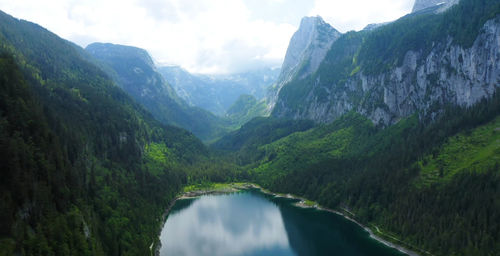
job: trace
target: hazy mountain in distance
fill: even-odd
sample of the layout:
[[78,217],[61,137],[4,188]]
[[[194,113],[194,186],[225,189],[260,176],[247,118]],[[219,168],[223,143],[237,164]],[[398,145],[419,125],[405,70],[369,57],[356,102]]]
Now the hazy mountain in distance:
[[265,99],[261,99],[259,102],[253,95],[248,95],[242,94],[238,99],[226,112],[226,117],[233,121],[234,124],[238,127],[246,123],[252,119],[256,117],[262,117],[268,115]]
[[221,116],[225,115],[226,111],[234,104],[241,95],[251,95],[260,100],[265,97],[268,87],[276,81],[280,72],[279,68],[265,68],[236,74],[220,75],[214,75],[192,74],[178,66],[165,66],[158,69],[168,83],[172,85],[178,95],[190,105],[199,107]]
[[203,140],[207,141],[220,136],[225,133],[228,123],[224,120],[203,109],[190,106],[180,98],[172,87],[163,77],[158,71],[150,56],[145,50],[135,47],[111,44],[99,43],[93,43],[86,47],[86,51],[115,71],[110,76],[115,78],[118,85],[153,114],[154,117],[165,124],[172,124],[187,129]]
[[441,12],[458,3],[460,1],[458,0],[415,0],[414,7],[413,5],[412,11],[413,13],[428,8],[436,6],[441,6],[438,10],[438,12]]

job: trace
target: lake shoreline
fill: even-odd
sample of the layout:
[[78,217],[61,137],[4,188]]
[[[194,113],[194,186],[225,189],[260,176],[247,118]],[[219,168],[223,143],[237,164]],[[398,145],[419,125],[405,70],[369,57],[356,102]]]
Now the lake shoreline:
[[[277,197],[300,200],[300,201],[294,204],[296,207],[305,208],[311,208],[316,209],[321,211],[325,211],[339,215],[348,220],[356,224],[368,232],[371,238],[387,246],[395,249],[401,252],[410,256],[421,256],[418,253],[403,246],[389,241],[375,234],[371,229],[357,221],[343,212],[320,206],[319,204],[309,205],[305,203],[309,200],[305,198],[291,194],[283,194],[275,193],[263,188],[256,184],[249,184],[254,188],[258,189],[262,192]],[[423,252],[429,255],[433,255],[428,252]],[[353,215],[347,209],[343,209]]]
[[[162,229],[166,222],[168,216],[172,208],[178,200],[193,199],[205,195],[217,195],[238,192],[251,187],[241,187],[232,184],[228,184],[228,186],[222,189],[205,189],[190,191],[179,193],[179,195],[172,200],[168,207],[162,215],[162,221],[160,225],[159,233],[157,237],[160,237]],[[161,241],[159,239],[156,245],[154,240],[150,246],[151,255],[160,256]]]
[[[238,192],[249,189],[257,189],[263,193],[277,197],[299,200],[299,202],[293,204],[297,207],[304,208],[311,208],[336,214],[356,224],[368,232],[371,238],[387,246],[395,249],[410,256],[421,256],[420,254],[401,245],[391,242],[376,234],[368,227],[355,220],[354,218],[340,211],[323,207],[316,203],[312,205],[305,202],[311,202],[302,197],[290,194],[283,194],[275,193],[269,190],[265,189],[258,185],[253,183],[240,183],[236,184],[228,184],[222,188],[210,188],[183,192],[172,201],[162,217],[163,221],[161,226],[160,233],[174,204],[179,200],[188,199],[192,199],[206,195],[218,195]],[[159,256],[161,245],[161,241],[158,241],[158,244],[152,243],[151,249],[152,251],[154,245],[154,255]],[[433,255],[428,252],[421,251],[427,255]],[[346,209],[342,209],[352,215],[354,215]],[[391,238],[396,240],[396,238]]]
[[[171,209],[179,199],[179,197],[175,197],[170,203],[168,207],[162,215],[162,221],[160,225],[159,231],[158,238],[160,237],[163,227],[169,214]],[[159,238],[158,240],[157,244],[154,243],[157,241],[153,241],[151,245],[150,244],[150,249],[151,255],[158,256],[160,255],[161,241]]]

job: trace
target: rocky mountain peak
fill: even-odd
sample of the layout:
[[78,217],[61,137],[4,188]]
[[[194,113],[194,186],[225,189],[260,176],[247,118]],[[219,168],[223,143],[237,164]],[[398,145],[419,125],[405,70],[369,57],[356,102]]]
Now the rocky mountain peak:
[[91,55],[109,59],[119,57],[121,58],[134,59],[143,63],[152,68],[156,67],[151,57],[147,51],[143,49],[131,46],[120,45],[108,43],[92,43],[86,47],[86,51],[90,53]]
[[[498,8],[491,3],[499,0],[490,0],[487,5],[480,1],[471,1],[452,12],[434,15],[434,19],[427,19],[428,14],[415,19],[419,14],[439,12],[442,7],[455,3],[451,1],[420,11],[415,15],[406,16],[384,29],[374,30],[366,34],[352,33],[344,35],[333,44],[319,71],[309,77],[293,76],[291,82],[284,84],[272,110],[272,116],[281,118],[308,119],[320,123],[328,123],[351,111],[355,111],[367,117],[376,125],[389,126],[415,113],[432,118],[440,114],[441,106],[451,105],[455,106],[470,107],[484,99],[491,98],[500,86],[500,16]],[[412,42],[416,39],[420,41],[421,46],[405,47],[406,43],[387,48],[382,42]],[[440,28],[447,27],[441,35],[426,29],[424,33],[420,28]],[[471,24],[478,22],[478,26],[461,26],[467,21]],[[485,22],[481,20],[491,13],[495,15]],[[459,21],[448,23],[452,16]],[[467,40],[460,41],[465,35]]]
[[305,73],[312,73],[317,69],[324,56],[333,42],[335,40],[342,34],[325,22],[319,15],[315,17],[304,17],[302,20],[299,28],[292,37],[290,41],[282,68],[280,79],[284,79],[297,71],[303,61],[310,59],[311,61],[309,68]]
[[290,81],[296,76],[304,77],[315,72],[326,55],[332,44],[335,41],[341,36],[341,33],[327,23],[319,16],[313,17],[304,17],[301,21],[299,29],[295,32],[290,41],[281,70],[279,78],[276,84],[269,92],[268,99],[269,108],[272,109],[276,100],[280,90],[286,83]]
[[302,18],[298,31],[312,32],[316,26],[321,25],[325,25],[330,26],[319,16],[307,16]]

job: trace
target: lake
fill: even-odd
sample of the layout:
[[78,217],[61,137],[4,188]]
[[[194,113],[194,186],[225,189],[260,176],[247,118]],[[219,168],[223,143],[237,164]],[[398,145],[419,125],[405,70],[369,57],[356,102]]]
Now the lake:
[[277,198],[253,189],[237,193],[217,195],[208,195],[193,199],[186,199],[178,200],[172,208],[161,233],[160,239],[162,244],[160,251],[161,256],[237,255],[251,256],[264,255],[344,255],[354,256],[361,255],[379,256],[405,255],[397,250],[386,246],[370,237],[364,229],[340,216],[329,212],[308,208],[302,208],[292,205],[298,200],[283,198]]

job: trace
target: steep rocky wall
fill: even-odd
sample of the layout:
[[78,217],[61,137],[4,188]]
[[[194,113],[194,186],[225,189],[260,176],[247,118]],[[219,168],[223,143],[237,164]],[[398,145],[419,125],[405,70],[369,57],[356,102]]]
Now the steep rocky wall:
[[464,48],[453,43],[452,38],[448,38],[445,43],[434,45],[430,53],[425,55],[421,52],[410,51],[406,53],[402,65],[377,75],[366,75],[361,71],[341,84],[325,84],[321,82],[321,76],[317,78],[301,108],[289,108],[284,100],[278,99],[274,116],[288,117],[298,119],[310,119],[320,122],[331,122],[348,111],[354,110],[368,117],[376,124],[390,125],[402,118],[410,115],[416,111],[431,112],[438,111],[432,108],[437,104],[449,103],[464,106],[469,106],[479,101],[483,98],[491,96],[500,85],[500,15],[494,19],[487,21],[471,48]]
[[301,22],[299,29],[294,34],[291,38],[278,80],[269,92],[267,98],[268,108],[272,109],[276,102],[279,92],[284,85],[294,79],[296,75],[304,77],[313,73],[316,71],[326,55],[333,42],[341,36],[341,33],[336,30],[323,20],[320,16],[315,17],[304,17]]

